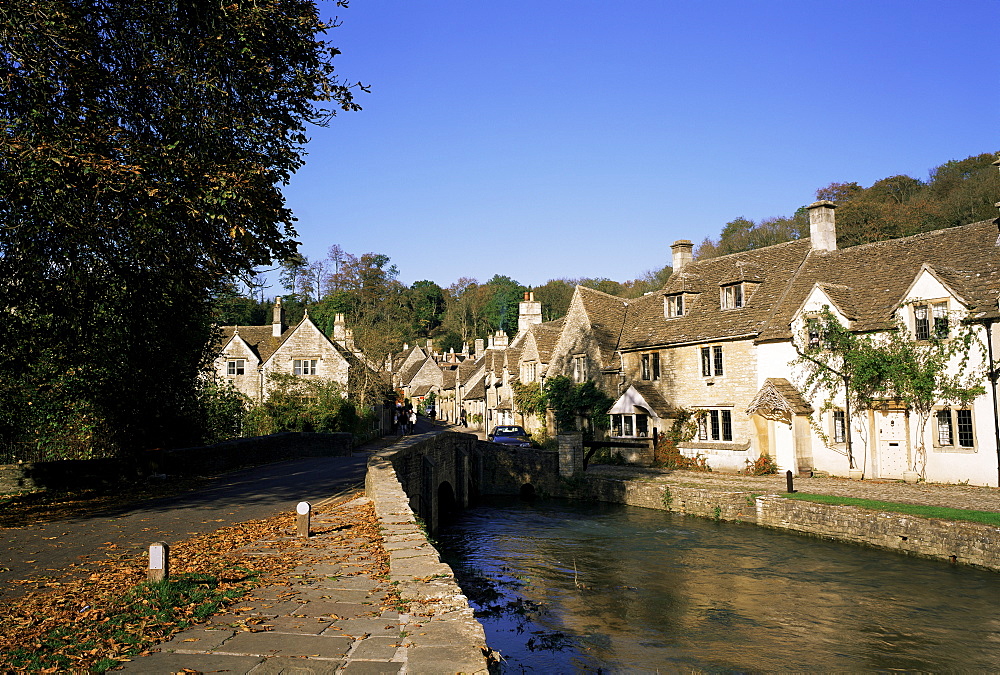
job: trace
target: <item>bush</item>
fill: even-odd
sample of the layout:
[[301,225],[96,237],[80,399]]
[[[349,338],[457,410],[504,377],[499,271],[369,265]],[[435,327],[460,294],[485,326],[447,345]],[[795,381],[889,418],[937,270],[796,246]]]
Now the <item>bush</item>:
[[331,433],[344,432],[367,436],[374,423],[374,413],[370,410],[359,413],[354,403],[346,397],[341,386],[332,381],[308,379],[290,375],[275,374],[270,377],[271,391],[266,401],[256,406],[247,414],[245,429],[247,435],[264,435],[286,431]]
[[692,458],[682,454],[675,441],[669,438],[664,438],[657,446],[654,458],[654,466],[670,469],[711,472],[711,468],[704,457],[700,455]]
[[745,475],[756,476],[777,474],[779,469],[774,459],[769,454],[765,453],[753,461],[746,459],[746,468],[741,472]]

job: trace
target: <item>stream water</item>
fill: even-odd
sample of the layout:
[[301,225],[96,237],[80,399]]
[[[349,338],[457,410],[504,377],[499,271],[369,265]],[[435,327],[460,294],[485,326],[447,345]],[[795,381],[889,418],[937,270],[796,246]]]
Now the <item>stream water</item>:
[[499,498],[463,512],[438,536],[438,545],[484,624],[489,646],[503,655],[502,672],[628,672],[885,671],[995,671],[1000,668],[1000,574],[741,525],[625,506],[561,501],[526,502]]

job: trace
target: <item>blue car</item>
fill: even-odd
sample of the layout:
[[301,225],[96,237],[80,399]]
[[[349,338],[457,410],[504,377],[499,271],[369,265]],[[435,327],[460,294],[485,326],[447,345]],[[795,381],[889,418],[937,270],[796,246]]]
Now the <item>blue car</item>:
[[522,447],[531,447],[531,442],[527,433],[521,426],[511,425],[502,425],[494,427],[488,435],[488,440],[494,443]]

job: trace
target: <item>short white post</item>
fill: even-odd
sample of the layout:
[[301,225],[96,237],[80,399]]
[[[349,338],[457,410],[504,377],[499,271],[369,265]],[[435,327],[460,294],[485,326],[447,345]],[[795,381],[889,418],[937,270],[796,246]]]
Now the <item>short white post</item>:
[[297,516],[297,536],[308,538],[310,535],[310,527],[311,505],[307,502],[304,501],[299,503],[296,508]]
[[160,582],[166,580],[169,575],[169,546],[164,542],[155,542],[149,546],[149,567],[147,571],[147,579],[151,582]]

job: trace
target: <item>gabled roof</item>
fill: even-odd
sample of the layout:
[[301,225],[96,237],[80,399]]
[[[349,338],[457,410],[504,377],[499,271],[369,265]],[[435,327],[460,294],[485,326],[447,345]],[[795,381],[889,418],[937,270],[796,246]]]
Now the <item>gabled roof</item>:
[[644,414],[650,414],[659,418],[667,418],[673,416],[674,410],[655,387],[649,384],[640,382],[634,382],[626,389],[609,410],[608,414],[634,414],[638,412]]
[[790,424],[794,415],[810,415],[813,411],[812,406],[807,402],[799,391],[786,378],[767,378],[747,409],[747,413],[751,415],[757,414],[769,419],[779,420]]
[[[997,245],[997,227],[993,220],[832,251],[813,251],[808,238],[750,251],[693,262],[671,277],[661,292],[631,301],[627,328],[622,337],[622,349],[633,350],[657,346],[742,338],[760,341],[791,339],[791,321],[814,287],[819,286],[844,315],[852,320],[852,329],[862,331],[884,330],[891,325],[894,314],[917,276],[928,266],[941,281],[969,305],[972,318],[1000,317],[997,301],[1000,296],[1000,249]],[[748,285],[742,309],[721,309],[719,287],[742,280],[755,282]],[[699,294],[682,317],[664,318],[663,296],[683,292]]]
[[486,391],[483,379],[481,377],[470,390],[463,395],[463,400],[483,400],[486,396]]
[[554,349],[558,342],[560,334],[565,324],[565,316],[553,321],[537,324],[532,327],[532,336],[535,342],[538,357],[540,362],[544,363],[548,362]]
[[601,352],[602,362],[606,368],[615,361],[629,306],[628,300],[583,286],[577,286],[576,290],[578,294],[583,308],[588,318],[592,334]]
[[222,337],[219,346],[219,353],[238,332],[239,338],[243,340],[262,363],[269,359],[285,339],[294,329],[293,327],[287,328],[280,337],[274,337],[272,324],[265,326],[220,326]]
[[[810,249],[809,240],[798,240],[760,249],[688,263],[681,271],[672,275],[661,292],[644,296],[633,302],[634,311],[623,339],[623,349],[637,349],[659,345],[706,341],[756,335],[767,325],[774,307],[783,302],[788,281],[805,261]],[[720,286],[747,281],[754,282],[747,287],[742,308],[722,309],[720,305]],[[698,293],[697,300],[686,307],[684,316],[665,318],[663,295],[682,292]]]
[[760,340],[789,338],[792,315],[815,283],[836,284],[850,288],[850,298],[856,313],[853,329],[861,331],[883,330],[891,326],[894,313],[904,299],[914,280],[927,265],[969,305],[973,317],[999,316],[997,300],[1000,295],[1000,249],[997,245],[997,227],[992,220],[823,253],[809,255],[802,268],[788,283],[787,300],[777,306],[767,326],[760,334]]

